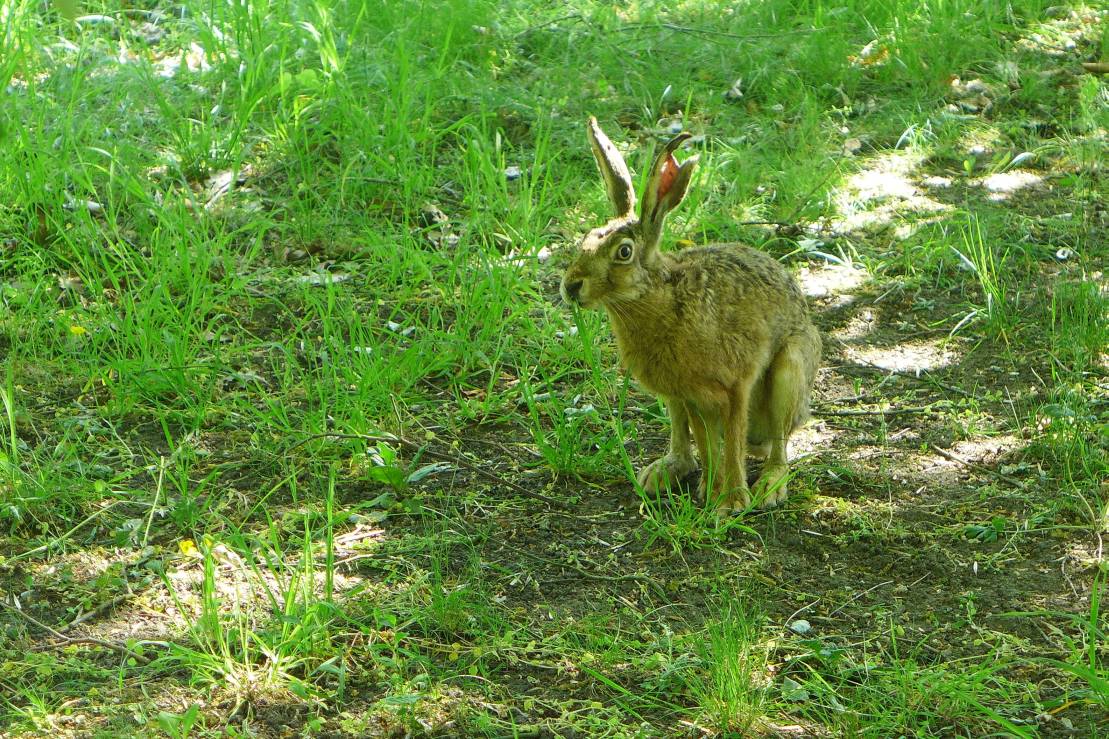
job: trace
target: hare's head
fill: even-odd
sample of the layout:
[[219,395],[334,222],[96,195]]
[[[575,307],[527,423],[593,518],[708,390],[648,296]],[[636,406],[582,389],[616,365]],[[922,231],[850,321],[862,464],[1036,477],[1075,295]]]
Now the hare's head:
[[587,129],[588,137],[616,215],[604,225],[590,231],[582,241],[578,255],[563,277],[560,292],[565,301],[588,308],[633,301],[641,297],[650,287],[649,273],[659,262],[658,246],[665,217],[684,197],[697,161],[694,155],[679,165],[672,153],[690,136],[685,132],[670,140],[654,161],[637,216],[633,183],[625,160],[600,128],[595,118],[591,117]]

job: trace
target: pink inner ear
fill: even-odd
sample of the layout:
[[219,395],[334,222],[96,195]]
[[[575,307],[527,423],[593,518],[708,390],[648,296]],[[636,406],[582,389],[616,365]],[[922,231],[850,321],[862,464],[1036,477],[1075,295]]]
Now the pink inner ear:
[[657,191],[657,196],[658,200],[662,199],[672,186],[677,176],[679,169],[677,162],[674,156],[670,153],[664,162],[660,170]]

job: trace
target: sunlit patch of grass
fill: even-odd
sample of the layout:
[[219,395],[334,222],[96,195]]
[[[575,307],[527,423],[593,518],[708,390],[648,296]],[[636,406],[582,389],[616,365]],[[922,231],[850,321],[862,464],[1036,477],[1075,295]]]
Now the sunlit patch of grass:
[[612,475],[618,471],[624,440],[613,433],[612,425],[604,422],[600,410],[580,394],[572,402],[536,400],[536,394],[525,388],[524,399],[531,422],[530,427],[533,443],[548,467],[560,474],[595,475]]
[[867,654],[860,659],[833,642],[814,637],[799,640],[799,650],[782,672],[782,699],[797,703],[801,713],[841,732],[877,736],[909,730],[930,734],[958,727],[999,727],[1020,737],[1033,735],[1023,726],[1034,714],[1035,700],[1028,686],[1003,676],[1006,663],[993,654],[960,662],[933,661],[920,651],[920,645],[905,645],[900,642],[898,627],[894,624],[890,646]]
[[[759,536],[743,515],[720,515],[713,503],[696,500],[693,491],[682,481],[668,481],[657,493],[650,493],[633,482],[640,504],[639,511],[643,518],[642,526],[647,544],[651,545],[658,541],[668,544],[674,553],[680,553],[687,549],[713,549],[725,546],[729,539],[738,534]],[[634,481],[635,477],[625,452],[625,459],[630,479]],[[702,470],[701,474],[711,474]]]
[[1094,280],[1083,280],[1078,282],[1060,281],[1051,293],[1050,314],[1050,332],[1053,355],[1066,376],[1079,377],[1085,373],[1109,367],[1106,357],[1109,345],[1109,295]]
[[1011,286],[1006,282],[1008,251],[997,245],[984,231],[980,219],[972,218],[962,233],[963,249],[955,251],[964,267],[971,271],[977,280],[985,301],[985,306],[978,306],[975,310],[985,317],[988,328],[996,335],[1007,340],[1007,332],[1013,328],[1014,314],[1011,304]]
[[440,643],[455,644],[460,640],[476,647],[496,641],[505,631],[507,623],[494,602],[477,552],[467,544],[463,549],[464,562],[451,566],[446,548],[432,548],[429,566],[425,576],[410,585],[403,598],[407,601],[397,609],[408,622],[400,628],[420,633]]
[[202,569],[197,592],[186,591],[170,577],[164,581],[177,611],[187,625],[188,641],[171,643],[169,650],[155,661],[163,666],[187,670],[193,685],[226,690],[238,701],[273,699],[288,694],[309,702],[319,700],[341,672],[344,647],[334,641],[333,626],[337,613],[330,593],[320,587],[329,580],[326,573],[316,569],[311,533],[306,526],[299,564],[286,566],[279,550],[258,559],[247,549],[241,553],[226,544],[211,540],[190,546],[187,553],[199,556]]
[[1109,500],[1103,484],[1109,475],[1109,432],[1102,418],[1097,415],[1095,402],[1081,388],[1062,384],[1053,389],[1047,402],[1032,409],[1027,423],[1036,433],[1033,443],[1026,450],[1030,459],[1042,459],[1058,482],[1061,495],[1056,501],[1062,507],[1073,511],[1095,530],[1102,531],[1109,523]]
[[720,616],[709,621],[704,637],[698,641],[699,668],[689,679],[691,692],[704,715],[700,719],[717,731],[745,734],[756,729],[771,709],[773,702],[770,685],[769,646],[761,618],[742,600],[729,600],[719,605]]

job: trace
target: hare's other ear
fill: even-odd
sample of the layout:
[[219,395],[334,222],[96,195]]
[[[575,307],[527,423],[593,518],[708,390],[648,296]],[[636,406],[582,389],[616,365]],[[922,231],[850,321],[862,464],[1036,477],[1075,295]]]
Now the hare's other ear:
[[631,176],[623,157],[600,128],[595,117],[591,116],[588,121],[587,134],[594,155],[604,180],[609,197],[618,216],[625,216],[633,213],[635,205],[635,196]]
[[643,197],[640,220],[643,225],[646,243],[657,244],[666,215],[681,202],[685,195],[698,160],[698,156],[694,155],[679,165],[672,153],[686,140],[691,137],[689,133],[682,133],[670,140],[655,160]]

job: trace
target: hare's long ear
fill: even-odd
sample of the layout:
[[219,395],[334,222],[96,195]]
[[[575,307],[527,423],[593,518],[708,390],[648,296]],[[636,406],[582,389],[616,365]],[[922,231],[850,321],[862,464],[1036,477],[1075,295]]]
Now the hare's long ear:
[[630,173],[622,156],[598,125],[596,118],[591,116],[588,123],[587,134],[594,155],[604,180],[608,194],[618,216],[630,215],[634,212],[635,202],[634,188]]
[[685,140],[691,137],[689,133],[681,133],[669,141],[654,162],[642,201],[640,219],[643,228],[645,243],[649,246],[657,245],[666,215],[681,202],[685,195],[698,160],[698,156],[691,156],[679,165],[673,153]]

